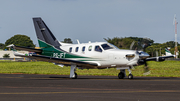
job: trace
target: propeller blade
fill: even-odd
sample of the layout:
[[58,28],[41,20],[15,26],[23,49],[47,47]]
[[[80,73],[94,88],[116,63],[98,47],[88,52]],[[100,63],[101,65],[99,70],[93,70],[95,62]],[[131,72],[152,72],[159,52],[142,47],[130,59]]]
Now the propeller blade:
[[150,73],[150,72],[147,61],[145,60],[144,59],[145,63],[144,71],[143,75],[149,75]]
[[130,50],[132,50],[133,44],[134,46],[135,41],[133,41],[130,46]]

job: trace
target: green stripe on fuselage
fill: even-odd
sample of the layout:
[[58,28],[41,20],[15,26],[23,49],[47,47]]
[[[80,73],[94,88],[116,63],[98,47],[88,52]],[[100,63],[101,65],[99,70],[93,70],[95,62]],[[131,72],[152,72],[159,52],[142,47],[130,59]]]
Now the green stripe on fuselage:
[[87,58],[89,57],[85,57],[71,54],[67,52],[64,52],[60,50],[55,48],[54,46],[50,45],[43,41],[38,39],[39,45],[42,50],[43,50],[41,55],[42,55],[58,58]]

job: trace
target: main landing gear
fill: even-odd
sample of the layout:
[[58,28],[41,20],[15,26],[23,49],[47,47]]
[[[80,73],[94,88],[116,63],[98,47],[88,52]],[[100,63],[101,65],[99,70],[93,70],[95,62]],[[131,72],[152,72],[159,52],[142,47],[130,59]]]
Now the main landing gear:
[[74,77],[71,78],[73,79],[77,79],[77,74],[78,73],[74,72]]
[[76,65],[71,65],[70,78],[75,79],[77,79],[77,73],[75,72],[76,70]]
[[127,76],[126,75],[125,69],[128,69],[129,72],[128,79],[133,79],[133,74],[132,76],[130,68],[132,67],[127,67],[129,68],[120,69],[120,73],[118,74],[118,78],[121,79],[122,79]]

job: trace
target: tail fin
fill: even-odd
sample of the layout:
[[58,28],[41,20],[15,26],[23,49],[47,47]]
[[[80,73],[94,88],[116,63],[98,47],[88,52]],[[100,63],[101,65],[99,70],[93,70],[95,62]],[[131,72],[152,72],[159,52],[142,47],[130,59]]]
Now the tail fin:
[[170,48],[165,48],[166,56],[168,56],[172,55],[170,51]]
[[61,45],[50,30],[46,25],[42,19],[40,18],[33,18],[34,26],[36,31],[37,39],[38,37],[39,46],[42,47],[50,47],[55,46],[53,47],[59,48],[60,45],[61,47]]

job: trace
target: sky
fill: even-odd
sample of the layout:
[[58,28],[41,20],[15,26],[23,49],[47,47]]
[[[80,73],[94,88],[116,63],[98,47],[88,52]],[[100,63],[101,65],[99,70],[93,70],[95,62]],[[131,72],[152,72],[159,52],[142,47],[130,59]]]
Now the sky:
[[[82,43],[85,43],[90,41],[93,42],[105,41],[104,38],[125,37],[134,37],[149,38],[155,41],[155,43],[164,43],[168,41],[174,41],[175,34],[173,22],[174,16],[176,13],[177,22],[180,18],[180,0],[0,0],[0,43],[4,43],[10,38],[17,34],[26,35],[30,37],[34,44],[38,45],[37,39],[32,19],[34,17],[41,17],[53,33],[56,38],[60,41],[62,41],[66,38],[70,38],[75,44],[77,39]],[[180,30],[180,25],[177,25],[177,29],[178,42],[180,42],[180,35],[179,28]]]

